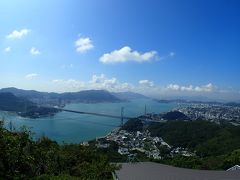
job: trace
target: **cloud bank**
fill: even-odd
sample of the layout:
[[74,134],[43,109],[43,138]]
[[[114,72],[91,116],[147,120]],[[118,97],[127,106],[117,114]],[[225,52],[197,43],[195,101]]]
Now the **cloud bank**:
[[204,85],[192,86],[194,85],[188,85],[182,86],[177,84],[161,85],[155,84],[153,81],[145,79],[143,80],[139,80],[136,84],[132,84],[128,82],[120,82],[116,77],[109,78],[103,74],[98,75],[93,75],[90,80],[86,81],[82,81],[73,79],[59,79],[51,80],[55,90],[57,88],[60,92],[69,91],[76,91],[94,89],[102,89],[107,90],[113,92],[118,92],[129,91],[136,92],[153,97],[160,97],[164,95],[209,95],[213,93],[220,92],[220,89],[219,89],[211,83]]
[[6,36],[7,39],[20,39],[28,34],[30,31],[29,29],[22,29],[20,30],[15,30],[11,33]]
[[104,54],[100,57],[99,61],[106,64],[121,63],[129,61],[140,62],[145,62],[150,61],[157,57],[157,52],[155,51],[151,51],[143,53],[141,53],[137,51],[132,50],[130,47],[126,46],[125,46],[121,48],[122,49],[112,51],[112,52]]
[[190,86],[181,86],[177,84],[169,84],[166,88],[167,90],[176,91],[181,91],[196,92],[212,92],[214,89],[215,88],[212,83],[209,83],[209,84],[198,86],[188,85]]
[[146,87],[153,87],[154,85],[153,81],[145,80],[141,80],[140,79],[139,84]]

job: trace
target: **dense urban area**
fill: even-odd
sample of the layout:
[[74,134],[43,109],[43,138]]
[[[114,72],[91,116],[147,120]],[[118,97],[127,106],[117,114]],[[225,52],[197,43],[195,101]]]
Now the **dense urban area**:
[[226,121],[237,124],[240,124],[240,106],[229,105],[221,104],[211,104],[203,103],[199,103],[197,104],[192,104],[178,108],[177,110],[183,113],[191,119],[193,120],[202,119],[208,120],[216,122],[222,121]]
[[[231,103],[209,102],[193,101],[177,100],[158,100],[158,102],[167,103],[177,103],[178,107],[173,110],[176,111],[183,113],[182,114],[181,116],[179,113],[171,113],[173,119],[176,118],[184,120],[205,120],[214,122],[218,123],[222,121],[229,122],[233,124],[234,125],[239,125],[240,123],[240,104],[238,103]],[[149,118],[152,120],[161,121],[168,120],[168,117],[164,117],[165,113],[161,114],[150,113],[147,118]]]

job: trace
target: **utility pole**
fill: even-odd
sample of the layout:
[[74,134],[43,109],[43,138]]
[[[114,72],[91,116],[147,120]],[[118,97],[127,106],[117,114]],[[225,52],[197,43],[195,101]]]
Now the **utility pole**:
[[121,107],[121,128],[123,125],[123,121],[124,117],[123,119],[124,115],[124,107]]

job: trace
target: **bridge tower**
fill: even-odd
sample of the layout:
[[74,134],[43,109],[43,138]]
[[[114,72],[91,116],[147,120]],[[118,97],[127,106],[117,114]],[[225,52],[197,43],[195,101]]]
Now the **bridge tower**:
[[121,107],[121,128],[123,126],[124,114],[124,107]]
[[145,112],[144,113],[146,117],[147,112],[147,108],[145,103]]

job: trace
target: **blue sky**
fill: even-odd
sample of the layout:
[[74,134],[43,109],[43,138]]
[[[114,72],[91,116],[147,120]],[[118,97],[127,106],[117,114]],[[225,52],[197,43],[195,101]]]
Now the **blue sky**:
[[38,0],[29,1],[7,0],[0,3],[0,88],[12,86],[20,88],[62,92],[67,91],[77,91],[87,89],[106,89],[110,91],[124,91],[128,90],[138,92],[156,97],[175,96],[205,96],[213,99],[220,98],[230,100],[240,100],[240,43],[240,0],[201,0],[197,1],[185,0],[147,0],[143,1],[137,0],[115,0],[85,0],[50,0]]

